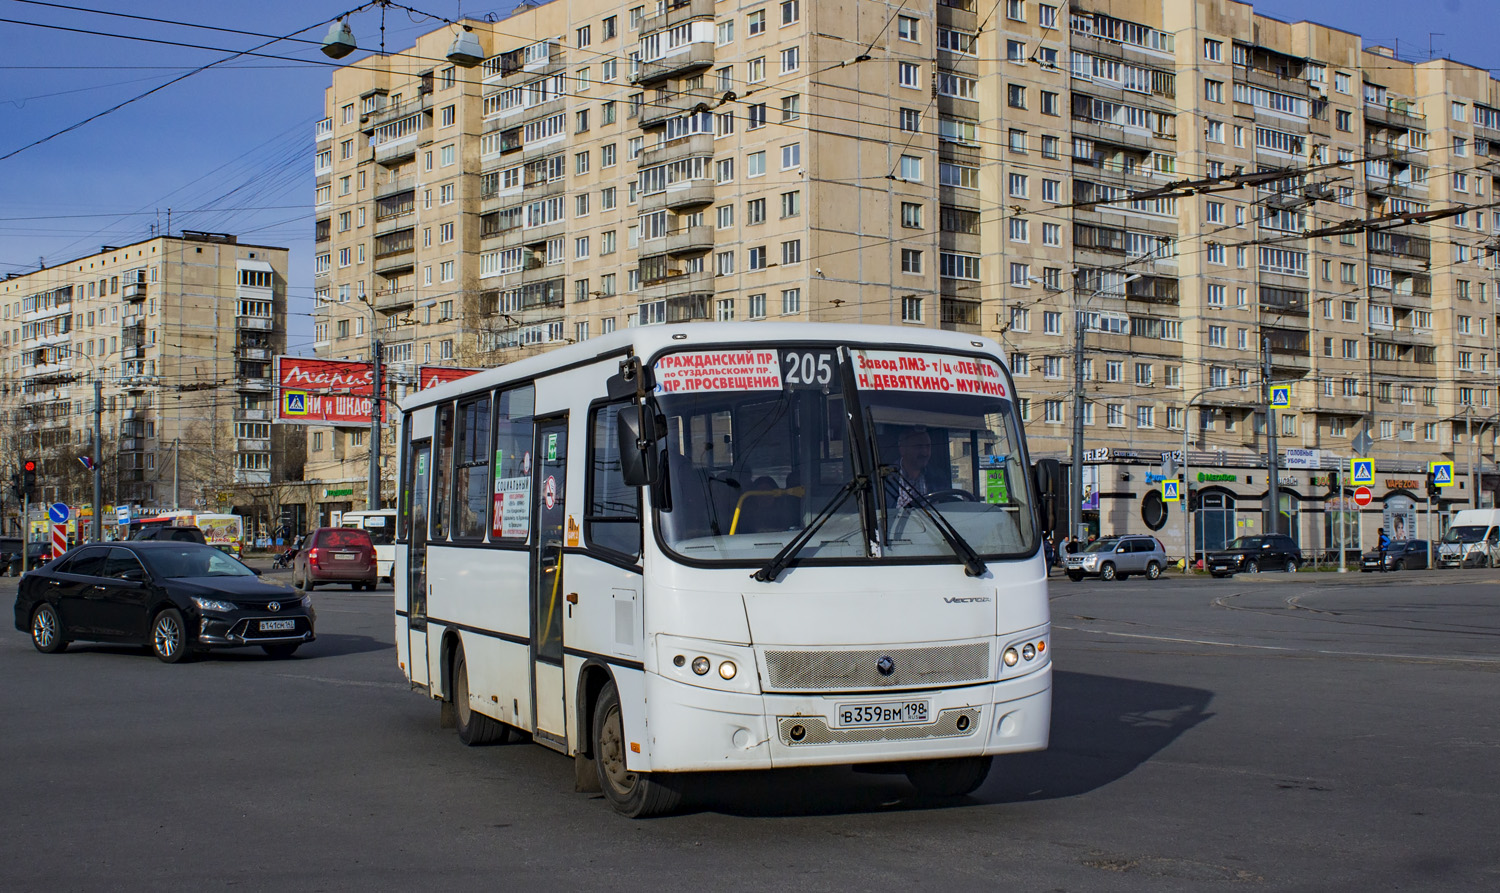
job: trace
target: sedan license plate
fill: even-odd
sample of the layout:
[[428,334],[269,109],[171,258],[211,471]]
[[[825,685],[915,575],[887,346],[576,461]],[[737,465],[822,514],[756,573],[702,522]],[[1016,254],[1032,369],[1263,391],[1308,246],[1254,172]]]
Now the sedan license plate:
[[259,629],[261,632],[284,631],[291,631],[295,629],[295,621],[291,619],[286,619],[282,620],[263,620],[259,622]]
[[922,724],[930,721],[930,709],[928,700],[915,701],[841,704],[836,707],[834,726],[840,728],[851,728],[871,726]]

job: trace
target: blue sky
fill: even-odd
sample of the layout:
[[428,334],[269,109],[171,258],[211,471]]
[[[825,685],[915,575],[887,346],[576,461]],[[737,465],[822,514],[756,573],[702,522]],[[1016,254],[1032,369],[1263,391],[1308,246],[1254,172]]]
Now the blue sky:
[[[233,232],[248,240],[292,248],[291,289],[293,321],[291,351],[309,350],[312,256],[313,138],[331,68],[313,44],[279,43],[263,51],[288,59],[243,58],[188,78],[82,127],[0,161],[0,273],[35,269],[40,257],[51,264],[151,235],[151,224],[165,225],[169,206],[172,228]],[[262,38],[104,16],[12,0],[0,0],[0,18],[105,33],[79,34],[0,21],[0,156],[13,151],[223,56],[225,52],[142,42],[108,35],[128,35],[234,50],[253,48]],[[1490,4],[1466,0],[1415,3],[1386,0],[1262,0],[1256,11],[1292,22],[1306,18],[1364,35],[1366,45],[1397,43],[1403,58],[1427,58],[1430,31],[1435,54],[1486,67],[1498,66]],[[307,29],[301,37],[321,41],[325,22],[352,7],[353,0],[258,0],[248,3],[205,3],[182,0],[55,0],[69,5],[272,35]],[[415,0],[408,5],[448,18],[508,12],[513,1]],[[386,16],[386,43],[400,49],[440,23],[395,11]],[[379,12],[363,12],[350,22],[363,48],[378,40]],[[1088,7],[1107,12],[1109,0],[1094,0]]]

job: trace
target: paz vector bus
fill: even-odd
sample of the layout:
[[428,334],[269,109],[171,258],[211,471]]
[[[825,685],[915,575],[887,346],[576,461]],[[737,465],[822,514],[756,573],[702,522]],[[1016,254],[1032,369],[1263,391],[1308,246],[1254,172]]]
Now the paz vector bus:
[[669,811],[701,772],[848,764],[904,773],[921,795],[956,797],[983,784],[994,756],[1046,748],[1051,708],[1050,618],[1035,495],[1013,383],[997,343],[968,334],[871,326],[745,322],[633,327],[415,393],[402,405],[399,501],[394,568],[397,657],[412,686],[441,702],[441,715],[468,745],[503,740],[515,729],[577,761],[580,784],[597,784],[615,809],[632,817]]

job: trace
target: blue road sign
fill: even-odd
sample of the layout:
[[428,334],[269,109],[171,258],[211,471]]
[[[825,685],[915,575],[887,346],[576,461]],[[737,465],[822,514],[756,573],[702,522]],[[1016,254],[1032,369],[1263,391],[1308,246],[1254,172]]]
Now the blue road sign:
[[1161,483],[1163,500],[1167,502],[1175,502],[1179,501],[1179,481],[1175,480],[1166,480]]
[[1435,461],[1430,464],[1430,471],[1433,476],[1436,486],[1441,487],[1453,486],[1454,480],[1454,463],[1450,461]]
[[1273,408],[1286,408],[1290,406],[1291,400],[1291,387],[1288,385],[1273,385],[1270,390],[1271,396],[1271,404]]
[[1350,466],[1351,472],[1350,476],[1352,485],[1373,485],[1375,476],[1374,459],[1351,459]]
[[48,511],[50,520],[54,523],[62,524],[68,521],[70,513],[69,507],[65,504],[60,502],[50,505]]

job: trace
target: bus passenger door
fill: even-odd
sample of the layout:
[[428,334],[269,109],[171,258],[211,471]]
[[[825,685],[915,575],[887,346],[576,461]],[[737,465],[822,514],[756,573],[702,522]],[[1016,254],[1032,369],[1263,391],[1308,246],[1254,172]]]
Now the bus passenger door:
[[430,501],[431,459],[431,440],[413,442],[409,468],[412,475],[408,505],[411,513],[406,526],[409,538],[408,559],[407,598],[405,608],[407,612],[408,658],[409,675],[413,684],[430,685],[427,645],[427,571],[428,508]]
[[537,532],[533,556],[531,613],[533,641],[533,702],[535,735],[566,747],[566,718],[563,664],[563,618],[564,614],[563,553],[566,517],[565,508],[567,437],[567,422],[565,418],[538,421],[533,456],[533,492],[536,496]]

